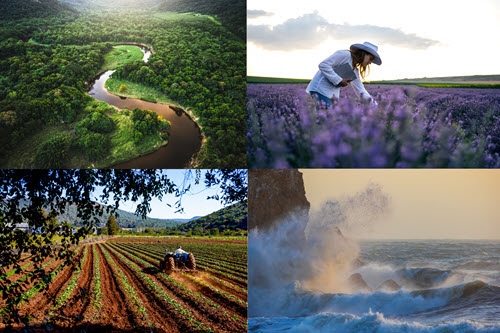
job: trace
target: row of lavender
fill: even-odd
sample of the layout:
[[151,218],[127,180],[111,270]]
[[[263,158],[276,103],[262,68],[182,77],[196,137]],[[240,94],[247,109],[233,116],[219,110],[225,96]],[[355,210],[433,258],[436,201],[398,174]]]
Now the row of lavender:
[[496,89],[433,88],[411,86],[367,85],[367,90],[378,101],[378,106],[361,103],[350,88],[342,89],[340,99],[331,110],[323,108],[305,92],[306,85],[288,84],[275,85],[265,84],[249,84],[247,90],[248,131],[247,136],[247,158],[249,168],[290,168],[305,167],[328,168],[337,167],[346,168],[369,167],[432,167],[436,168],[459,167],[489,168],[500,167],[500,91]]

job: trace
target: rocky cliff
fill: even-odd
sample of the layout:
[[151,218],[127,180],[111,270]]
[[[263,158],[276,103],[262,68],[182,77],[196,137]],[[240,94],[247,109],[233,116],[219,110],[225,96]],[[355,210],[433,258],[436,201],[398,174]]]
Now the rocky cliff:
[[248,229],[250,230],[256,227],[260,230],[268,230],[281,220],[294,216],[302,217],[306,219],[310,208],[310,204],[306,198],[302,173],[295,169],[250,169],[248,177]]

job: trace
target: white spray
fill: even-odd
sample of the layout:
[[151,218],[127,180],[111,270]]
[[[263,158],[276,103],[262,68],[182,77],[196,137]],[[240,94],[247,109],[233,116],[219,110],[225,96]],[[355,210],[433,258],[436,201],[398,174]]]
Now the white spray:
[[[301,218],[293,218],[275,223],[276,227],[266,231],[253,230],[249,233],[248,250],[249,316],[266,316],[294,314],[299,316],[301,311],[314,311],[310,305],[317,304],[322,293],[350,292],[345,282],[351,270],[350,264],[359,256],[359,247],[356,242],[343,236],[340,230],[353,231],[357,225],[364,225],[377,219],[388,210],[389,198],[378,185],[371,184],[362,192],[335,202],[331,201],[326,202],[320,211],[311,213],[308,220]],[[308,297],[304,297],[304,291],[321,293],[309,293]]]

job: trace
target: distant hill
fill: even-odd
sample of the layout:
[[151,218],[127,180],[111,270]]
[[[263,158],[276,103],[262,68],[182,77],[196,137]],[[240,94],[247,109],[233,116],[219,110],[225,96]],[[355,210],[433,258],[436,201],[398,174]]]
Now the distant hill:
[[[119,209],[115,217],[120,227],[125,228],[141,228],[150,227],[154,229],[162,229],[176,226],[186,222],[180,220],[152,218],[148,217],[146,219],[142,219],[141,217],[129,212],[124,211]],[[63,214],[57,218],[61,221],[67,221],[71,224],[75,226],[79,226],[84,225],[77,219],[77,210],[75,206],[69,206],[64,214]],[[108,220],[109,214],[104,213],[102,217],[98,217],[99,221],[101,222],[101,226],[105,226]]]
[[156,7],[160,11],[170,11],[182,13],[191,12],[215,16],[220,23],[232,32],[241,39],[246,41],[246,0],[170,0]]
[[[366,83],[371,84],[434,84],[486,84],[490,85],[495,84],[500,84],[500,75],[474,75],[472,76],[461,76],[421,78],[390,80],[366,81]],[[283,84],[292,84],[309,83],[310,79],[277,78],[275,77],[267,77],[247,76],[247,83]]]
[[192,221],[202,217],[203,216],[197,216],[187,219],[176,219],[176,221],[179,221],[184,223]]
[[2,0],[0,3],[0,20],[8,20],[30,18],[43,18],[55,15],[60,13],[73,14],[77,13],[74,9],[56,0],[24,0],[6,1]]
[[190,229],[202,228],[205,230],[216,228],[218,228],[220,232],[227,230],[234,230],[238,229],[247,230],[247,206],[241,203],[235,204],[217,211],[204,217],[199,218],[190,222],[182,224],[172,229],[186,232]]
[[[120,227],[127,228],[141,228],[150,227],[154,229],[162,229],[176,226],[196,218],[196,217],[189,219],[169,219],[149,218],[143,219],[133,213],[118,209],[115,215],[117,221]],[[58,216],[58,222],[67,222],[72,225],[77,227],[83,225],[82,221],[77,216],[77,207],[73,205],[66,207],[65,213]],[[106,226],[109,214],[104,213],[103,216],[98,217],[99,223],[97,226]],[[21,205],[25,205],[22,202]]]
[[304,83],[308,83],[312,80],[308,79],[301,79],[285,78],[267,77],[247,76],[247,83],[254,83],[275,84],[291,84]]
[[432,77],[416,78],[392,80],[368,81],[370,83],[428,83],[440,83],[447,84],[445,83],[454,84],[500,84],[500,75],[474,75],[472,76],[461,76],[439,77]]

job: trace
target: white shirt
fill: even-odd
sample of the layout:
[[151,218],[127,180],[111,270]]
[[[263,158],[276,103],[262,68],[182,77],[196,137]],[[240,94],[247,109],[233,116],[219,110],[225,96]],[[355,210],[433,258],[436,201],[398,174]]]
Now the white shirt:
[[350,83],[354,90],[357,96],[363,99],[370,99],[373,103],[377,104],[373,98],[366,90],[361,80],[358,68],[353,68],[351,53],[347,50],[339,50],[319,64],[319,70],[309,84],[306,90],[308,93],[315,91],[331,99],[335,96],[338,100],[340,92],[340,87],[336,87],[342,80],[342,78],[334,72],[333,67],[347,63],[352,68],[357,78]]
[[180,249],[175,250],[174,253],[175,254],[182,254],[187,253],[187,252],[179,248]]

